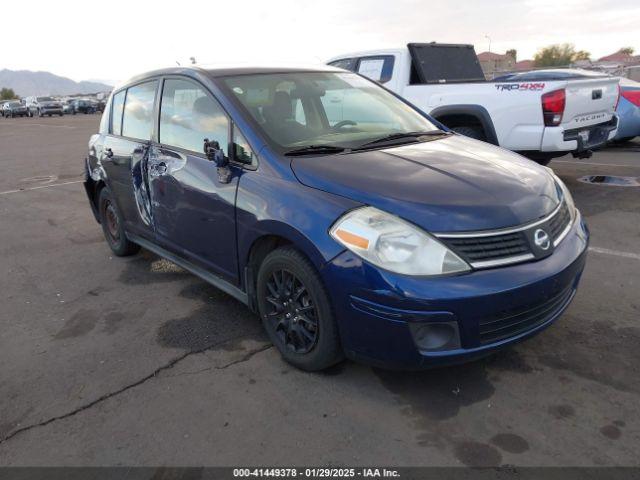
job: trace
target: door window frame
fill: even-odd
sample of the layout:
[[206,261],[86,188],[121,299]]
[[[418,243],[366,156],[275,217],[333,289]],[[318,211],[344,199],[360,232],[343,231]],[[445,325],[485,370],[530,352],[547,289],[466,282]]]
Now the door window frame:
[[124,126],[124,116],[126,109],[126,102],[127,102],[130,89],[145,83],[156,82],[156,86],[154,94],[154,100],[152,104],[152,126],[150,136],[148,139],[142,139],[134,137],[131,137],[120,134],[119,137],[139,143],[147,143],[153,141],[156,131],[157,126],[155,120],[156,115],[155,110],[158,99],[158,94],[160,83],[160,77],[156,76],[154,77],[149,77],[134,83],[126,86],[123,90],[126,90],[122,113],[121,128],[121,134]]
[[[160,131],[161,105],[165,82],[168,80],[179,80],[194,84],[194,86],[201,88],[207,96],[208,96],[214,101],[226,118],[228,122],[228,144],[226,147],[229,164],[235,166],[250,170],[257,170],[259,162],[256,150],[250,143],[246,135],[239,129],[226,109],[209,88],[201,82],[189,76],[177,74],[162,75],[159,84],[159,88],[156,97],[154,119],[155,120],[154,133],[152,143],[162,148],[173,150],[184,154],[198,157],[208,161],[204,151],[196,151],[173,145],[160,142]],[[251,148],[256,161],[251,164],[240,162],[234,159],[233,134],[236,127],[248,143]]]
[[[124,99],[121,117],[121,132],[118,134],[113,132],[113,109],[114,103],[112,100],[110,105],[108,136],[125,139],[135,142],[149,144],[155,138],[157,125],[156,124],[156,108],[158,97],[158,92],[161,76],[152,76],[154,77],[149,77],[123,87],[112,93],[111,98],[120,93],[124,92]],[[122,128],[124,124],[124,116],[128,94],[128,90],[141,84],[152,82],[153,81],[157,82],[153,105],[152,118],[152,129],[149,139],[141,139],[122,135]]]

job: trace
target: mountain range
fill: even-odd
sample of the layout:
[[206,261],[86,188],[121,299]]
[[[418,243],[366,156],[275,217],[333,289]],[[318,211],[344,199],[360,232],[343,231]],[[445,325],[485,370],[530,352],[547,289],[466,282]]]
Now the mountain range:
[[88,81],[83,81],[77,82],[69,78],[59,76],[49,72],[21,70],[16,71],[5,69],[0,70],[0,88],[12,88],[16,94],[22,97],[34,95],[62,95],[85,94],[110,91],[113,87],[103,83]]

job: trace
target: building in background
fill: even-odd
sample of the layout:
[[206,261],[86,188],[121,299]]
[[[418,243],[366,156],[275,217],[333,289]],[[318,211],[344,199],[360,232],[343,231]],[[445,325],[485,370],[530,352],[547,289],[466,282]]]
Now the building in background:
[[516,57],[514,51],[510,51],[505,54],[500,54],[492,52],[482,52],[477,55],[479,61],[482,69],[487,79],[492,79],[498,74],[514,71],[516,63]]

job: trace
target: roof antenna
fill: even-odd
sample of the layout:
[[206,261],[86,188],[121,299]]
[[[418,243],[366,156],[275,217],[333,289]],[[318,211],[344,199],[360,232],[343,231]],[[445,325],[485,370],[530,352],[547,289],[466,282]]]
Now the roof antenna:
[[176,60],[176,64],[179,66],[181,66],[179,62]]
[[190,57],[191,64],[194,65],[197,63],[195,57],[191,56],[193,57]]

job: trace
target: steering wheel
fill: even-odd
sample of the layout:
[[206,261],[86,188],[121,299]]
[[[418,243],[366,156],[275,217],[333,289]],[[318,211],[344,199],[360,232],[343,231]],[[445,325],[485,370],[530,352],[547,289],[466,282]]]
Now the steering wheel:
[[348,126],[356,126],[357,124],[357,122],[350,120],[344,120],[335,124],[332,128],[335,130],[337,130],[343,127]]

